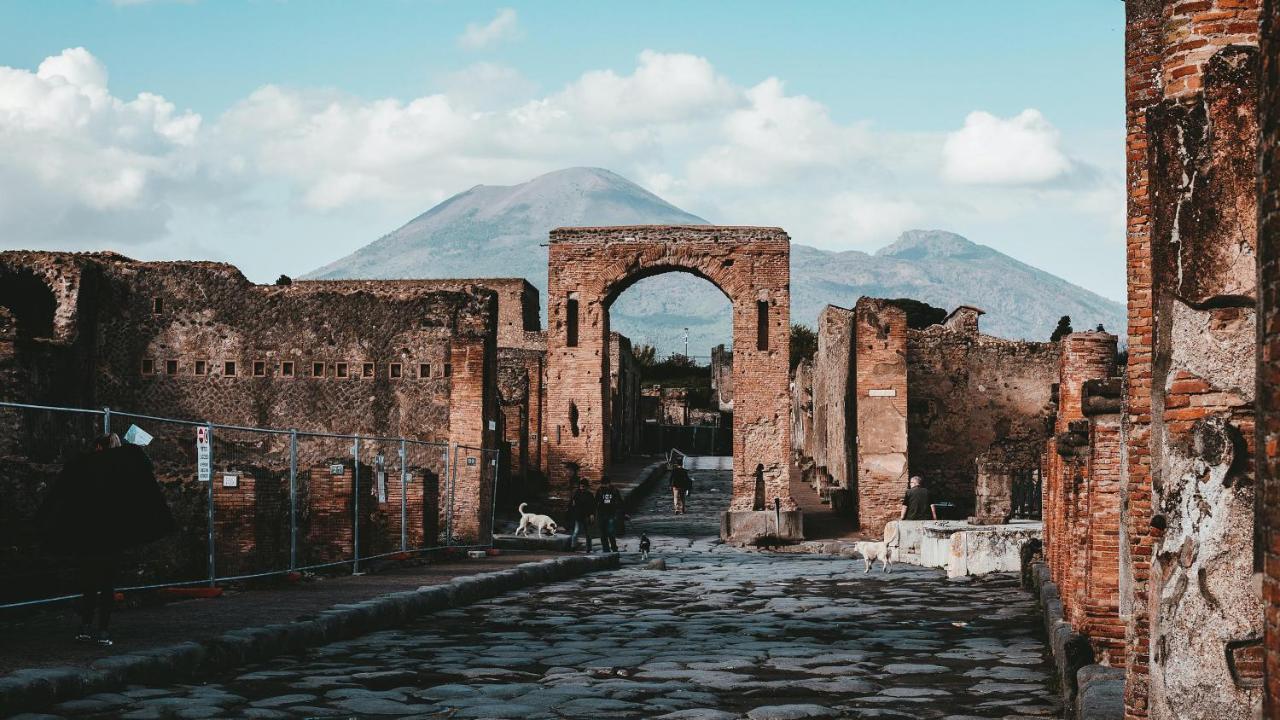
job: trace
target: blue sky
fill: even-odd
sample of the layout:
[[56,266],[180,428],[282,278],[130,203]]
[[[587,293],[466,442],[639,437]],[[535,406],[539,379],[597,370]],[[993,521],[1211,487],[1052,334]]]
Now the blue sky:
[[[140,257],[197,255],[237,262],[256,280],[303,272],[380,236],[441,199],[477,183],[506,184],[572,163],[608,166],[714,223],[783,225],[797,241],[832,249],[875,250],[908,226],[942,227],[960,232],[1115,299],[1123,299],[1123,3],[1118,0],[900,0],[896,2],[522,2],[370,1],[24,2],[0,1],[0,65],[13,70],[0,79],[0,151],[45,148],[37,158],[0,154],[0,185],[21,188],[22,201],[0,202],[0,243],[86,248],[110,246]],[[78,122],[42,127],[34,120],[61,111],[55,87],[30,87],[32,78],[49,82],[65,64],[76,88],[105,84],[109,102],[88,91]],[[358,163],[342,153],[343,142],[388,125],[400,129],[408,148],[371,148]],[[49,151],[63,167],[100,181],[75,192],[49,175]],[[72,47],[86,50],[43,71],[36,68]],[[810,144],[771,153],[789,132]],[[111,176],[109,163],[120,157],[134,171]],[[314,137],[299,137],[298,128],[333,122]],[[441,140],[428,148],[413,142],[414,132]],[[620,103],[649,92],[650,102],[631,108]],[[34,210],[57,217],[46,227]]]

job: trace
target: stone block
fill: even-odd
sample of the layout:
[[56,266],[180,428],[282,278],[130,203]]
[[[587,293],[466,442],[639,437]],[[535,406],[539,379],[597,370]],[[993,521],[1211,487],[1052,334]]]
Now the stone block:
[[721,514],[721,537],[725,542],[742,545],[752,545],[764,539],[776,539],[788,542],[799,542],[803,540],[803,522],[802,511],[796,510],[778,513],[767,511],[727,511]]

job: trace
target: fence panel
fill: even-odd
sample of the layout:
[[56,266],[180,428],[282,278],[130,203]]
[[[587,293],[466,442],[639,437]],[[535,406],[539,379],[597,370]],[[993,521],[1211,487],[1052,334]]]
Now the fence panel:
[[146,449],[178,528],[170,537],[123,554],[117,584],[124,590],[246,579],[298,570],[350,565],[358,573],[360,563],[449,544],[491,545],[499,452],[398,438],[367,438],[338,434],[212,424],[103,409],[73,409],[0,402],[0,609],[61,599],[77,592],[74,562],[46,551],[38,532],[36,511],[66,463],[92,447],[93,439],[107,430],[122,435],[134,425],[151,437]]

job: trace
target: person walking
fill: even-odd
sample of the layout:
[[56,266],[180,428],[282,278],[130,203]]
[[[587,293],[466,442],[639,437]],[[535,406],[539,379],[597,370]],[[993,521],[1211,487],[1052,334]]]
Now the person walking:
[[673,514],[686,514],[686,500],[692,489],[692,481],[689,474],[680,461],[673,461],[669,465],[669,479],[673,500]]
[[569,512],[572,528],[570,539],[570,550],[576,549],[577,538],[580,532],[585,538],[587,554],[592,552],[592,538],[589,524],[595,512],[596,496],[592,493],[586,480],[578,480],[578,486],[571,498]]
[[622,495],[607,477],[602,477],[600,487],[596,495],[596,508],[595,512],[600,535],[603,552],[618,552],[616,536],[618,519],[622,514]]
[[115,576],[121,554],[124,550],[157,540],[173,531],[174,521],[155,478],[153,465],[140,446],[122,443],[116,434],[107,434],[96,439],[93,450],[74,459],[67,464],[40,509],[37,518],[43,538],[50,549],[70,556],[77,570],[76,587],[82,593],[78,608],[81,624],[75,640],[110,646],[109,624],[115,597]]

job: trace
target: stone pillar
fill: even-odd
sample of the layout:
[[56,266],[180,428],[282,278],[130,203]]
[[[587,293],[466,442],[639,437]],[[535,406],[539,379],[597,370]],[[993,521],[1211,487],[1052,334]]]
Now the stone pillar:
[[854,328],[854,312],[848,309],[827,305],[818,316],[817,347],[814,360],[814,431],[822,436],[814,440],[821,449],[821,457],[814,455],[815,462],[825,468],[831,486],[839,488],[849,488],[852,482],[855,453],[854,441],[856,426],[852,347]]
[[[453,467],[452,523],[454,539],[469,544],[485,542],[490,534],[495,474],[495,468],[489,461],[496,456],[496,432],[498,423],[496,353],[494,334],[490,331],[477,337],[460,334],[452,340],[449,354],[451,365],[449,417],[451,441],[465,448],[456,453],[457,461]],[[468,464],[467,457],[475,457],[476,463]]]
[[900,516],[902,499],[907,488],[907,363],[906,358],[907,320],[905,311],[887,301],[861,297],[855,307],[854,353],[855,395],[857,426],[857,499],[859,528],[878,536],[886,523]]
[[1081,631],[1090,638],[1097,662],[1115,667],[1125,667],[1125,626],[1120,617],[1119,556],[1121,465],[1121,404],[1122,384],[1118,378],[1086,381],[1083,391],[1083,412],[1090,421],[1089,436],[1087,507],[1089,532],[1082,562],[1086,572],[1082,611],[1085,619]]

